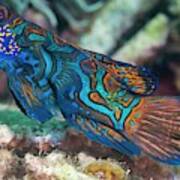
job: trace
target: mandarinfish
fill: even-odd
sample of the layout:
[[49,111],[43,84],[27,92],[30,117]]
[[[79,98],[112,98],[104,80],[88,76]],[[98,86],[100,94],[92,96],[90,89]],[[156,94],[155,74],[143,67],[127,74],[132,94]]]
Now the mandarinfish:
[[53,33],[47,31],[36,25],[29,22],[18,16],[8,9],[9,8],[2,4],[0,6],[0,69],[4,70],[7,74],[9,83],[9,87],[20,109],[30,118],[43,122],[57,115],[61,112],[69,125],[82,132],[92,140],[98,142],[115,149],[127,155],[140,155],[141,151],[155,159],[165,163],[179,165],[180,163],[180,102],[178,97],[152,96],[152,94],[158,87],[158,81],[154,74],[147,68],[140,66],[140,67],[125,63],[115,61],[105,55],[89,51],[73,45],[63,40]]

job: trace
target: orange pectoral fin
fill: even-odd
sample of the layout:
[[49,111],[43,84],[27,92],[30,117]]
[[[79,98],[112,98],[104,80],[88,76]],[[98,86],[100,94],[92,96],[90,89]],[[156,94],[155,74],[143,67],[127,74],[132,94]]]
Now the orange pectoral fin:
[[[125,126],[125,130],[128,134],[128,138],[137,144],[145,153],[149,155],[155,159],[168,164],[175,165],[180,165],[180,111],[179,113],[180,102],[177,97],[159,97],[156,96],[152,97],[144,97],[144,105],[142,105],[138,111],[135,110],[131,117],[127,120]],[[136,116],[138,112],[143,114],[139,114],[139,117]],[[133,120],[133,127],[131,124]]]

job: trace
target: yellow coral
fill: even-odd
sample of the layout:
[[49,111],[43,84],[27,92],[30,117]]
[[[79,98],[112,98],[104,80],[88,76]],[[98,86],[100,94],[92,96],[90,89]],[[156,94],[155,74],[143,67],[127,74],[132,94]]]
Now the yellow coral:
[[104,161],[100,161],[98,162],[94,162],[90,164],[86,167],[85,168],[85,173],[90,174],[95,176],[99,179],[104,180],[125,180],[126,178],[125,171],[119,166],[118,165],[111,162]]

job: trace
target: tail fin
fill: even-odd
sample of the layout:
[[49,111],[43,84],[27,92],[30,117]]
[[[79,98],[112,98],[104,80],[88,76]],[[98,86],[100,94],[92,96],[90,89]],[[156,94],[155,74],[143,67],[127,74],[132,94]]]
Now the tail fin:
[[129,134],[129,138],[139,146],[146,153],[152,157],[161,161],[162,162],[175,165],[180,165],[180,100],[176,97],[149,97],[145,99],[144,106],[142,110],[143,114],[137,128],[133,133]]

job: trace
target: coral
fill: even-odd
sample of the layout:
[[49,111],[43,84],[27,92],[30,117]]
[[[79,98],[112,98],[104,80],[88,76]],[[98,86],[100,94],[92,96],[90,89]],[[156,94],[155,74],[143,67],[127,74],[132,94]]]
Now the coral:
[[81,179],[86,180],[95,180],[95,178],[89,176],[77,170],[70,160],[66,159],[64,154],[58,153],[52,153],[47,156],[48,157],[43,158],[32,156],[34,155],[27,154],[25,157],[25,159],[26,169],[28,173],[25,177],[29,180],[38,180],[42,178],[44,179],[48,179],[67,180],[77,180]]
[[52,120],[47,122],[47,123],[42,124],[36,121],[33,121],[28,118],[20,112],[13,106],[9,107],[0,105],[0,146],[3,147],[7,147],[11,149],[14,148],[25,151],[29,150],[35,151],[37,150],[41,152],[46,152],[55,147],[53,146],[59,145],[59,144],[64,137],[67,128],[67,124],[64,120],[60,121],[59,119],[52,119]]
[[54,13],[51,9],[51,7],[50,9],[46,0],[37,0],[39,1],[33,0],[25,0],[23,1],[19,0],[13,1],[15,0],[9,0],[9,1],[7,0],[8,3],[11,4],[12,7],[15,8],[16,11],[20,14],[21,14],[27,10],[28,6],[31,4],[35,9],[39,11],[43,14],[45,15],[45,16],[50,22],[53,27],[56,27],[58,23],[57,20],[57,19]]
[[[115,55],[114,56],[115,59],[124,59],[127,61],[137,61],[138,59],[143,57],[147,59],[148,57],[153,55],[153,50],[159,47],[163,47],[165,45],[169,30],[169,19],[163,14],[159,14],[153,18],[142,30],[135,35],[134,36],[129,42],[117,51]],[[132,50],[133,48],[133,52]]]
[[53,24],[48,22],[50,21],[47,21],[46,17],[38,11],[31,8],[32,9],[27,9],[24,13],[24,18],[36,24],[37,24],[46,29],[51,29],[52,25]]
[[106,53],[110,51],[113,47],[118,38],[120,38],[123,34],[126,31],[132,26],[137,14],[142,14],[142,13],[147,11],[153,7],[157,2],[157,0],[154,0],[150,3],[145,0],[112,0],[114,1],[109,1],[107,4],[98,15],[91,27],[90,31],[84,34],[80,39],[80,46],[102,53]]
[[175,81],[174,82],[176,87],[179,93],[180,91],[180,64],[177,60],[176,62],[170,62],[170,67],[173,71],[175,76]]
[[[125,170],[116,162],[114,162],[110,160],[97,160],[92,157],[88,156],[85,154],[80,154],[75,157],[69,156],[67,157],[64,153],[60,152],[58,153],[52,153],[47,156],[44,158],[36,157],[32,155],[28,154],[25,157],[25,159],[26,169],[28,173],[26,176],[27,180],[33,179],[37,179],[37,180],[43,177],[43,179],[57,179],[62,180],[60,179],[67,180],[77,180],[81,179],[86,180],[120,180],[125,180]],[[80,160],[83,158],[84,161]]]
[[77,31],[81,31],[89,26],[92,21],[92,18],[95,13],[103,7],[105,3],[104,1],[100,1],[96,2],[88,3],[87,0],[71,0],[67,1],[65,0],[61,0],[59,1],[55,0],[53,1],[55,4],[55,8],[58,14],[64,17],[67,21],[71,28]]
[[[73,161],[72,157],[65,158],[65,154],[59,153],[52,153],[45,158],[41,158],[33,156],[29,154],[26,155],[25,160],[26,165],[28,173],[28,175],[26,175],[26,178],[29,177],[36,179],[37,179],[43,175],[43,178],[51,178],[53,177],[58,179],[77,180],[81,179],[86,180],[93,180],[97,179],[106,180],[125,180],[126,174],[124,169],[119,165],[115,162],[108,160],[97,160],[92,157],[86,155],[81,153],[77,157],[78,160],[74,162]],[[84,162],[80,161],[80,160],[83,157]]]
[[3,124],[4,125],[0,125],[0,144],[2,148],[4,145],[6,145],[11,142],[15,135],[9,128],[7,125]]
[[1,156],[0,161],[0,179],[7,179],[16,180],[15,175],[18,170],[18,168],[16,168],[18,165],[18,158],[12,154],[13,153],[6,150],[0,150],[0,158]]
[[96,177],[99,179],[104,180],[124,180],[126,179],[128,174],[128,169],[126,172],[123,168],[122,164],[121,164],[116,161],[111,160],[113,159],[108,159],[104,160],[100,159],[95,159],[95,158],[91,156],[87,156],[87,155],[83,153],[79,153],[77,157],[79,165],[80,165],[85,173]]
[[[58,14],[66,19],[66,21],[70,24],[71,28],[81,31],[82,29],[87,27],[90,23],[92,19],[92,16],[95,12],[103,7],[105,3],[103,1],[93,2],[95,3],[90,3],[85,0],[68,0],[70,1],[62,0],[58,0],[52,1],[42,0],[36,1],[38,0],[23,0],[25,1],[17,0],[16,1],[10,0],[5,0],[20,14],[26,13],[26,12],[30,5],[34,9],[39,12],[38,14],[44,15],[44,16],[48,22],[49,21],[52,27],[57,27],[59,18],[54,11],[55,8],[57,13]],[[34,19],[36,18],[31,18],[37,16],[37,14],[31,13],[32,17],[28,18],[29,19]],[[72,9],[71,10],[71,11],[68,10]],[[38,21],[37,24],[39,24]],[[53,5],[53,10],[52,8]]]
[[95,176],[99,179],[104,180],[125,180],[125,171],[119,166],[107,161],[98,161],[100,162],[95,162],[90,164],[85,168],[85,172],[88,174],[91,174]]
[[131,173],[129,173],[133,176],[130,176],[132,180],[136,179],[134,178],[140,179],[141,176],[142,180],[150,179],[165,180],[174,180],[174,174],[170,167],[166,166],[162,164],[158,164],[157,162],[152,160],[145,156],[142,156],[138,158],[133,160],[132,165],[130,162],[129,167],[131,169]]
[[7,78],[4,72],[0,71],[0,80],[1,84],[0,89],[0,95],[1,103],[4,101],[8,99],[9,93],[6,81]]
[[169,0],[169,5],[170,3],[169,10],[172,14],[180,16],[180,1],[178,0]]
[[[0,150],[0,179],[17,180],[23,179],[24,180],[80,180],[124,180],[129,179],[136,180],[155,179],[171,180],[174,178],[172,173],[170,173],[171,168],[167,167],[163,167],[158,165],[154,162],[144,157],[134,161],[131,166],[131,170],[125,167],[124,163],[120,162],[110,159],[97,159],[84,153],[80,153],[76,155],[72,156],[60,151],[56,151],[52,152],[46,156],[35,155],[28,153],[23,156],[19,157],[14,153],[7,150]],[[179,175],[179,169],[174,167],[174,171],[176,175],[177,180]]]
[[[13,106],[6,106],[0,105],[0,124],[5,124],[17,134],[29,137],[36,136],[44,136],[49,135],[54,137],[55,138],[61,137],[65,131],[62,131],[67,128],[67,123],[64,121],[62,117],[60,117],[57,119],[53,119],[43,124],[40,123],[36,121],[34,121],[30,119],[21,113],[18,109]],[[58,135],[57,134],[57,132],[59,132]]]

